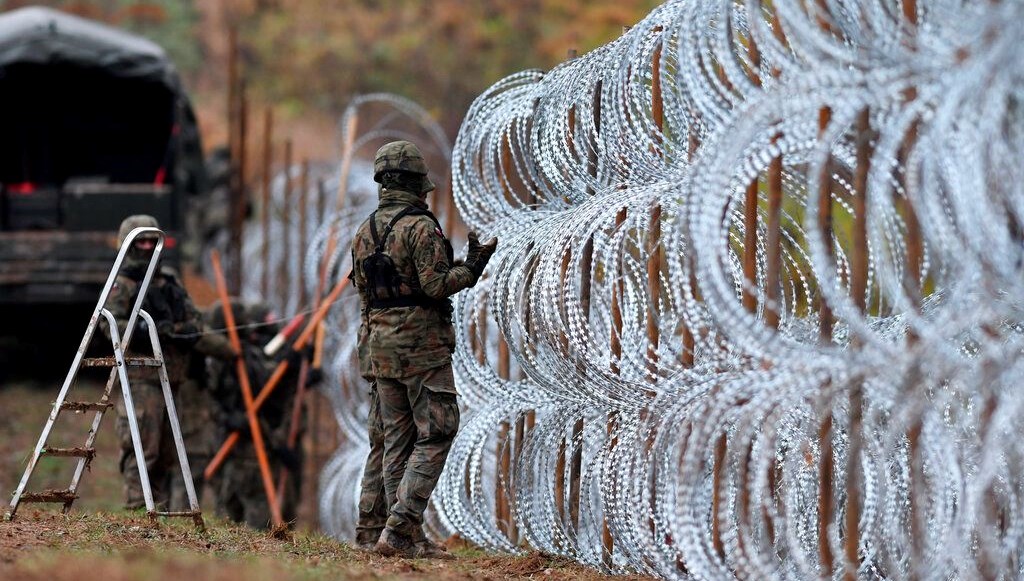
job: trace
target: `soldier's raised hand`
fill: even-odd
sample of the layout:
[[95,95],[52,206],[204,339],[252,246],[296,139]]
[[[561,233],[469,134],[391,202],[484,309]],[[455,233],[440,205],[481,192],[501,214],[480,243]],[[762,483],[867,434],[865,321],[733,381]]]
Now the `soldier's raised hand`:
[[474,230],[467,234],[468,242],[468,249],[465,264],[473,273],[478,278],[479,278],[496,249],[497,243],[497,239],[493,237],[484,243],[481,243],[477,234]]

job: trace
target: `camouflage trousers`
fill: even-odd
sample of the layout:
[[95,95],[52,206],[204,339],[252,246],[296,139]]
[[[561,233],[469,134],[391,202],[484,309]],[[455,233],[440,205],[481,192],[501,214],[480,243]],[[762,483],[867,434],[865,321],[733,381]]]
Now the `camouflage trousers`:
[[[216,496],[216,511],[218,515],[256,529],[268,529],[271,524],[271,514],[264,487],[261,472],[251,442],[242,442],[224,464],[219,473],[211,484]],[[301,489],[302,461],[301,446],[296,451],[299,468],[295,473],[289,472],[280,508],[284,522],[291,523],[295,521],[297,516],[297,507]],[[283,466],[270,456],[270,469],[276,486]]]
[[[388,499],[384,486],[384,429],[380,414],[380,402],[375,383],[370,392],[370,407],[368,419],[369,451],[361,483],[355,543],[359,545],[375,543],[386,526],[389,514],[389,506],[394,504],[395,498]],[[426,538],[421,526],[413,531],[412,536],[417,540]]]
[[[386,528],[414,538],[422,535],[423,513],[440,475],[459,425],[460,418],[451,363],[422,374],[398,379],[377,377],[376,383],[383,440],[382,474],[386,504],[389,508]],[[373,491],[373,477],[368,483],[364,473],[363,493]]]
[[367,424],[370,448],[362,479],[358,509],[359,513],[355,540],[357,544],[372,544],[376,542],[386,525],[388,517],[388,506],[384,485],[383,467],[384,459],[384,429],[380,413],[380,400],[375,382],[370,390],[370,406]]
[[[160,382],[144,377],[131,377],[130,382],[136,419],[140,434],[141,445],[155,504],[158,509],[166,509],[168,502],[168,483],[171,478],[182,478],[177,470],[178,461]],[[122,397],[118,399],[116,429],[121,447],[120,468],[124,484],[125,506],[130,509],[146,507],[126,411]]]

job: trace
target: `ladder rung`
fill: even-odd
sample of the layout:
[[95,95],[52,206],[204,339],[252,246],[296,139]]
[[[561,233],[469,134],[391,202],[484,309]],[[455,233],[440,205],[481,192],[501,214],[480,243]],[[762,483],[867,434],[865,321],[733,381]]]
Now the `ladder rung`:
[[42,450],[43,454],[50,456],[74,457],[87,458],[92,459],[97,451],[93,448],[78,447],[76,448],[59,448],[47,447]]
[[[85,367],[114,367],[118,365],[114,356],[109,357],[104,357],[84,358],[81,364]],[[128,366],[134,366],[157,367],[161,366],[161,361],[154,357],[125,357],[125,364]]]
[[77,494],[69,490],[54,490],[50,489],[39,493],[23,493],[20,498],[20,502],[25,503],[64,503],[73,501],[77,498]]
[[193,517],[201,515],[201,511],[181,511],[173,512],[155,511],[152,513],[154,516],[167,517]]
[[113,402],[78,402],[66,401],[61,404],[61,409],[64,410],[79,412],[92,411],[106,411],[113,406]]

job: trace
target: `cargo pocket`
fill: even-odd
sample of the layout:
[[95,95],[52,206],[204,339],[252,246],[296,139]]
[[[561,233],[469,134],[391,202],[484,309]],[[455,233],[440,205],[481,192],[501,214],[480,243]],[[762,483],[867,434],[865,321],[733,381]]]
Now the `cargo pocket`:
[[430,424],[430,438],[438,440],[452,439],[458,430],[460,419],[460,413],[455,393],[436,392],[429,389]]

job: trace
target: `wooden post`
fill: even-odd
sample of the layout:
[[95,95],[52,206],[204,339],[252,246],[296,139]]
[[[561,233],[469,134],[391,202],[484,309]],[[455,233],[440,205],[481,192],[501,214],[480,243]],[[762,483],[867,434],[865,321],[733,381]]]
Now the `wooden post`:
[[[693,367],[695,360],[696,339],[694,331],[690,326],[684,324],[682,330],[682,345],[681,364],[687,368]],[[690,123],[688,130],[688,162],[693,163],[700,144],[696,126],[697,118],[696,112],[691,110]],[[692,250],[688,250],[685,259],[689,265],[690,275],[688,284],[695,298],[699,300],[700,295],[697,281],[695,256]]]
[[264,120],[262,177],[261,222],[262,243],[261,248],[262,274],[260,283],[261,297],[265,300],[269,299],[270,262],[269,258],[270,236],[271,183],[273,158],[272,142],[273,136],[273,109],[268,107],[264,114]]
[[292,262],[290,238],[291,223],[290,216],[292,205],[291,201],[292,187],[292,140],[288,138],[285,142],[284,159],[284,176],[283,193],[280,217],[280,222],[282,229],[282,233],[280,241],[281,249],[281,256],[278,266],[279,299],[282,311],[287,310],[292,278],[289,271]]
[[308,292],[305,275],[306,267],[306,259],[308,240],[308,207],[309,173],[309,159],[304,159],[301,164],[299,188],[299,220],[298,263],[299,273],[298,277],[299,293],[298,305],[300,309],[306,308],[308,301]]
[[781,311],[781,221],[782,199],[782,156],[776,156],[770,162],[767,173],[768,205],[766,221],[766,259],[765,282],[765,303],[764,316],[766,325],[773,328],[778,328]]
[[[867,313],[870,302],[867,296],[867,286],[869,259],[867,243],[867,183],[871,152],[871,130],[869,109],[865,108],[858,116],[856,127],[856,169],[854,177],[854,197],[852,204],[855,214],[853,228],[853,250],[851,260],[851,277],[850,290],[854,303],[862,313]],[[854,382],[850,394],[850,418],[846,478],[845,484],[847,499],[844,528],[844,555],[846,559],[845,581],[855,581],[859,560],[859,540],[860,492],[858,486],[861,473],[859,462],[862,440],[863,391],[860,382]]]
[[498,528],[506,537],[510,537],[510,512],[508,492],[509,488],[508,477],[511,457],[509,448],[510,442],[510,425],[508,421],[502,421],[499,426],[499,431],[496,444],[498,461],[496,468],[496,501],[495,512]]
[[[834,467],[832,441],[832,413],[829,405],[825,411],[824,419],[818,429],[818,439],[820,446],[818,517],[818,550],[822,568],[821,574],[826,577],[831,577],[834,566],[834,561],[829,541],[829,528],[832,518],[834,499],[834,484],[833,477]],[[832,203],[832,164],[830,155],[823,165],[820,177],[818,213],[818,220],[827,256],[832,256],[833,220]],[[819,281],[819,341],[824,344],[831,344],[834,320],[830,307],[820,288]],[[824,135],[831,120],[831,110],[823,107],[819,112],[819,136]]]
[[[513,451],[511,447],[511,429],[509,424],[506,420],[501,425],[498,439],[499,453],[497,492],[497,513],[499,529],[503,531],[513,545],[518,545],[517,530],[512,515],[510,494],[514,494],[512,486],[511,471],[512,455]],[[500,379],[505,380],[511,380],[509,346],[503,337],[499,337],[498,350],[498,363],[497,372]],[[510,146],[506,143],[502,145],[500,171],[505,172],[512,167]],[[517,421],[515,439],[521,441],[521,422]],[[449,202],[446,214],[446,219],[452,212],[453,206],[450,195],[446,197]],[[503,188],[506,198],[511,196],[507,182],[503,181]],[[518,443],[514,453],[519,453]],[[447,183],[451,183],[451,174]]]
[[[510,445],[510,425],[508,421],[503,421],[500,425],[497,445],[498,445],[499,460],[497,468],[496,513],[499,529],[511,540],[512,525],[509,493],[511,489],[510,476],[511,454]],[[498,350],[498,365],[497,372],[500,379],[508,379],[510,363],[508,345],[503,339],[499,339]]]
[[237,188],[233,232],[234,238],[231,251],[233,257],[231,274],[233,291],[237,294],[241,291],[243,266],[242,261],[242,242],[249,198],[247,191],[247,156],[248,152],[247,141],[248,133],[247,129],[249,108],[247,94],[247,87],[242,81],[239,88],[238,149]]
[[[335,213],[339,213],[343,207],[347,196],[348,182],[352,159],[354,155],[354,143],[358,125],[358,115],[354,113],[348,118],[345,130],[345,139],[342,154],[342,163],[334,209]],[[317,292],[317,296],[321,295],[326,286],[327,269],[337,246],[337,233],[336,226],[332,226],[327,241],[326,250],[321,261]],[[325,329],[321,328],[316,331],[316,338],[314,342],[314,369],[320,369],[322,362],[322,353],[326,334]]]
[[724,432],[716,441],[714,453],[714,462],[712,474],[713,480],[712,498],[711,533],[713,547],[720,558],[724,558],[725,553],[723,540],[721,534],[720,515],[721,507],[722,475],[725,460],[727,441]]
[[327,193],[324,178],[317,178],[316,213],[318,221],[322,223],[327,219],[326,212],[326,207]]
[[903,15],[909,24],[916,26],[918,21],[917,16],[917,0],[903,0],[902,5]]
[[[649,257],[647,263],[647,282],[650,295],[649,311],[646,327],[648,342],[647,360],[652,382],[657,380],[658,352],[660,341],[660,333],[656,316],[659,311],[661,292],[661,272],[664,259],[661,241],[661,220],[662,208],[657,204],[652,210],[649,222]],[[660,132],[664,127],[664,117],[660,65],[662,48],[660,44],[655,50],[652,59],[652,119]],[[655,140],[660,144],[661,138],[659,133]]]
[[[922,422],[920,418],[916,418],[907,429],[910,461],[910,484],[909,488],[911,537],[913,541],[913,550],[911,563],[918,563],[922,554],[927,525],[925,511],[922,510],[920,497],[921,484],[924,480],[924,470],[920,447],[920,437],[922,429]],[[907,230],[906,234],[907,262],[905,269],[904,289],[908,297],[914,304],[915,309],[920,310],[923,297],[921,274],[924,258],[924,244],[919,222],[908,192],[904,191],[904,219]],[[899,177],[905,189],[906,164],[916,144],[919,122],[915,122],[910,127],[900,150],[900,161],[904,167],[904,173]],[[916,0],[903,0],[903,16],[915,31],[918,24]],[[907,345],[917,344],[919,338],[913,329],[908,329]],[[906,91],[907,101],[913,101],[918,96],[915,86]],[[919,568],[911,568],[912,579],[918,577]],[[982,564],[982,571],[989,572],[987,559]],[[993,409],[990,399],[985,410]]]
[[[515,425],[513,448],[514,466],[520,466],[522,454],[522,449],[526,435],[526,426],[525,415],[521,414],[517,417]],[[518,546],[520,541],[518,524],[514,514],[510,510],[510,517],[509,522],[510,526],[509,537],[511,542],[514,546]],[[518,483],[513,473],[510,477],[510,488],[513,493],[512,501],[510,504],[514,506],[515,495],[518,487]]]
[[244,210],[240,207],[242,203],[240,166],[240,110],[239,87],[238,46],[237,26],[233,23],[228,28],[228,93],[227,97],[228,143],[230,165],[229,186],[229,217],[228,226],[229,240],[227,253],[230,270],[228,274],[229,284],[234,290],[240,287],[236,273],[242,238],[240,215],[244,217]]

